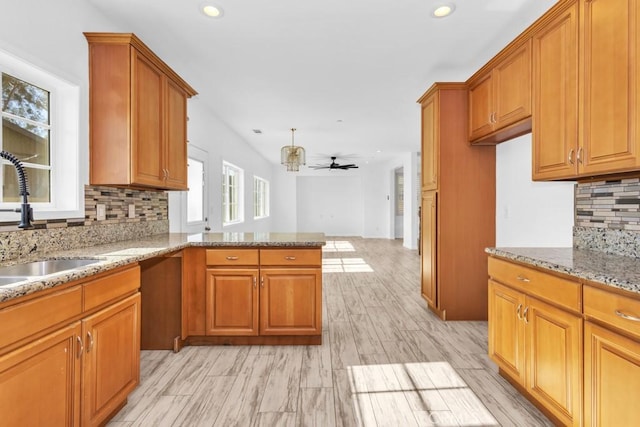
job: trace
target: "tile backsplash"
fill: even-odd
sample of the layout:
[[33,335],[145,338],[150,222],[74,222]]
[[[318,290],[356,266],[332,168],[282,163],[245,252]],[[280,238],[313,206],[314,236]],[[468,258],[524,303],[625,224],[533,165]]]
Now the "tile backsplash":
[[[0,261],[13,259],[35,253],[45,253],[49,251],[69,249],[144,237],[150,235],[168,232],[169,228],[168,215],[168,197],[166,192],[146,191],[98,186],[85,186],[85,218],[74,218],[50,220],[38,220],[34,221],[34,230],[19,230],[17,226],[18,222],[0,223]],[[96,217],[98,204],[105,204],[106,219],[98,221]],[[129,207],[131,204],[135,205],[135,218],[128,218]]]
[[640,178],[635,178],[597,181],[577,184],[575,196],[575,225],[573,231],[573,246],[579,248],[590,249],[617,255],[640,257]]

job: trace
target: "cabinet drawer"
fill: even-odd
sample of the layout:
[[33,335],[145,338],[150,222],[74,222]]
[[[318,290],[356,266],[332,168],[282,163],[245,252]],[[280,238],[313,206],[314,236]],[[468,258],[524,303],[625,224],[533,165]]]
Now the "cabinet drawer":
[[76,286],[71,288],[51,294],[0,310],[0,323],[3,331],[0,335],[0,348],[30,336],[81,314],[82,310],[82,286]]
[[575,311],[581,311],[581,284],[576,282],[506,261],[490,257],[488,258],[488,267],[489,275],[497,281],[521,290],[527,294],[539,297],[553,303]]
[[584,289],[584,314],[592,318],[597,319],[610,325],[633,334],[640,338],[640,300],[636,300],[631,298],[606,291],[601,289],[585,286]]
[[259,249],[208,249],[206,252],[206,264],[211,265],[230,266],[234,265],[243,266],[257,266],[259,263]]
[[322,266],[322,253],[320,249],[262,249],[260,252],[260,262],[261,266]]
[[84,284],[84,310],[87,311],[132,292],[140,287],[140,268],[137,266],[99,278]]

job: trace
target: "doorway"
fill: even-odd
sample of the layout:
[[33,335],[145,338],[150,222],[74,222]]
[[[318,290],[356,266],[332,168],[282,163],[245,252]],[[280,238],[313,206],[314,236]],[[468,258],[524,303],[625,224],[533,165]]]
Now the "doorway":
[[394,170],[394,239],[402,239],[404,236],[404,167],[399,167]]

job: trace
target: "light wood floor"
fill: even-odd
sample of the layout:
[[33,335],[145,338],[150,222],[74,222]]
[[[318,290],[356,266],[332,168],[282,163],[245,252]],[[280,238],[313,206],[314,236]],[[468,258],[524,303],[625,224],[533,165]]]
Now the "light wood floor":
[[400,242],[380,239],[340,238],[329,242],[324,252],[323,295],[323,344],[319,346],[245,346],[187,347],[177,354],[166,351],[142,351],[141,384],[131,395],[128,403],[111,422],[110,426],[429,426],[544,426],[552,424],[497,374],[497,369],[487,356],[487,322],[442,322],[429,312],[420,294],[418,253],[403,248]]

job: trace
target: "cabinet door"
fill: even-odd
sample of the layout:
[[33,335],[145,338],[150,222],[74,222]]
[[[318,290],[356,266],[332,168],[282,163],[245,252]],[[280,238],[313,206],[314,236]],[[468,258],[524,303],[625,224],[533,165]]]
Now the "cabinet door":
[[80,322],[50,334],[10,353],[0,357],[0,413],[2,417],[0,423],[4,426],[78,426],[80,409],[80,361],[78,357],[81,352],[81,343],[76,340],[81,334]]
[[163,73],[144,57],[133,50],[133,54],[132,121],[132,183],[160,187],[164,186],[162,166],[163,135],[163,118],[162,95],[164,82]]
[[585,325],[585,346],[584,350],[585,368],[584,374],[585,398],[584,406],[585,410],[585,426],[635,426],[640,425],[640,412],[637,408],[640,385],[640,342],[622,336],[587,321]]
[[166,170],[166,187],[178,190],[187,190],[187,184],[187,94],[170,79],[166,79],[166,144],[164,165]]
[[575,1],[569,8],[533,36],[533,115],[532,119],[533,157],[533,180],[547,180],[573,177],[577,175],[578,125],[578,86],[577,82],[578,64],[578,5]]
[[438,154],[439,150],[438,107],[439,94],[436,93],[422,103],[422,153],[421,157],[422,165],[422,190],[433,190],[437,189],[438,183],[438,169],[439,161]]
[[437,256],[436,252],[437,234],[437,192],[426,192],[422,194],[421,217],[421,234],[420,238],[421,248],[421,293],[423,298],[433,307],[437,307]]
[[531,116],[531,41],[529,40],[498,64],[493,70],[494,112],[494,130],[500,129]]
[[469,86],[469,140],[472,141],[489,134],[494,131],[493,118],[494,109],[493,94],[493,83],[492,74],[490,71]]
[[258,291],[257,287],[258,269],[207,269],[206,299],[206,335],[235,335],[246,335],[253,336],[258,335]]
[[261,270],[260,299],[260,335],[320,335],[322,331],[322,293],[321,286],[322,274],[320,268],[267,268]]
[[636,0],[591,0],[582,2],[581,17],[583,22],[581,66],[582,110],[581,117],[582,162],[581,169],[584,174],[632,169],[640,166],[640,121],[639,94],[640,67],[637,63],[640,45],[640,32],[637,27],[640,22],[640,7]]
[[140,294],[138,293],[87,318],[82,321],[82,332],[84,339],[84,349],[82,395],[82,426],[99,425],[117,408],[127,399],[127,395],[139,384],[140,350]]
[[488,337],[489,355],[494,362],[520,384],[524,385],[525,367],[525,324],[522,318],[522,314],[525,308],[525,298],[523,294],[512,289],[501,285],[489,279],[488,300]]
[[527,390],[566,425],[580,425],[581,417],[582,387],[581,383],[582,373],[582,318],[549,305],[533,298],[527,297],[527,312],[524,319],[527,324],[526,329],[527,367]]

